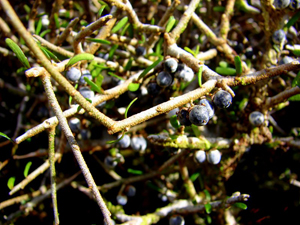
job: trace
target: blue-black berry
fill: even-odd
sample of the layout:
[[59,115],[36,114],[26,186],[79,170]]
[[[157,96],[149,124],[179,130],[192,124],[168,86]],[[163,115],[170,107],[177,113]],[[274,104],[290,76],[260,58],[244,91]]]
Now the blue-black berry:
[[175,215],[175,216],[170,217],[169,221],[169,225],[184,225],[185,223],[185,221],[183,217],[179,215]]
[[290,0],[274,0],[273,3],[274,7],[279,10],[283,9],[288,7],[290,3]]
[[84,79],[85,77],[89,79],[90,80],[92,80],[92,76],[88,70],[84,70],[86,71],[83,71],[81,76],[79,80],[79,84],[82,85],[86,85],[87,83]]
[[283,43],[286,38],[286,36],[285,32],[281,29],[279,30],[277,30],[273,33],[272,38],[272,39],[275,44],[279,44]]
[[117,201],[119,205],[123,205],[123,206],[127,204],[127,199],[128,201],[127,196],[123,195],[117,195],[116,199],[117,197]]
[[104,162],[107,167],[111,169],[112,169],[117,166],[118,162],[117,162],[116,158],[109,155],[105,157]]
[[208,162],[214,164],[218,164],[220,162],[221,158],[221,154],[219,150],[212,150],[208,152],[207,158]]
[[189,126],[191,125],[191,121],[189,119],[189,112],[188,110],[183,108],[184,109],[182,109],[176,113],[177,115],[178,121],[179,121],[181,125],[185,126]]
[[80,70],[74,67],[70,68],[66,73],[66,78],[71,81],[73,82],[77,82],[80,78],[81,77],[81,73]]
[[146,150],[147,146],[147,142],[145,138],[141,136],[136,136],[131,138],[131,146],[134,151],[138,151],[143,152]]
[[232,103],[232,97],[229,92],[223,90],[219,90],[215,95],[213,99],[213,102],[217,107],[222,108],[228,108]]
[[94,98],[95,94],[94,91],[91,90],[87,87],[81,87],[79,90],[80,94],[85,98],[90,99]]
[[80,132],[80,139],[85,140],[86,140],[90,139],[91,135],[91,131],[86,129],[81,129]]
[[[125,134],[121,140],[117,142],[119,143],[117,144],[119,144],[121,148],[128,148],[130,145],[131,140],[130,139],[129,135]],[[118,139],[123,135],[120,135],[122,134],[118,135]]]
[[136,192],[136,188],[132,185],[128,185],[125,190],[125,192],[128,197],[132,197],[135,196]]
[[173,81],[173,77],[167,72],[163,71],[161,72],[157,75],[156,80],[157,84],[162,87],[167,87],[171,85]]
[[184,81],[185,82],[191,82],[194,77],[194,73],[192,69],[184,64],[179,64],[177,70],[175,74],[175,78],[176,77]]
[[291,0],[289,6],[292,10],[295,10],[300,8],[300,0]]
[[263,124],[264,122],[264,116],[261,112],[255,111],[251,113],[250,112],[249,119],[250,123],[254,126],[259,126]]
[[199,163],[203,163],[206,159],[206,154],[204,150],[199,150],[195,152],[195,160]]
[[214,113],[214,108],[212,102],[206,99],[201,99],[199,103],[199,105],[205,106],[207,108],[209,115],[209,119],[211,119],[213,117]]
[[173,58],[169,58],[165,60],[164,64],[164,68],[167,72],[171,73],[175,73],[177,69],[178,65],[178,62]]
[[148,83],[147,88],[148,94],[152,96],[154,96],[158,95],[161,89],[161,87],[155,82],[150,82],[152,83]]
[[191,123],[198,126],[202,126],[207,124],[209,120],[209,115],[208,111],[206,107],[201,105],[197,105],[193,107],[191,111],[190,109],[189,115],[189,119]]
[[144,56],[146,53],[146,48],[142,46],[138,46],[136,49],[136,55],[139,56]]
[[284,56],[279,62],[278,64],[281,65],[293,62],[294,60],[294,59],[288,56]]
[[72,132],[77,133],[79,133],[81,129],[81,123],[79,119],[74,117],[70,119],[68,125],[69,123],[69,126]]

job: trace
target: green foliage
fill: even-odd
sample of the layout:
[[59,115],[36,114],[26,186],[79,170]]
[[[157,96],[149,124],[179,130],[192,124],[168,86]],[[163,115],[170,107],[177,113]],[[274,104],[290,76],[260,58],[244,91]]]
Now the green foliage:
[[178,129],[180,126],[180,124],[178,120],[177,121],[177,117],[178,116],[174,115],[170,117],[170,122],[172,126],[176,129]]
[[31,168],[32,163],[30,160],[26,165],[24,171],[24,177],[27,177],[29,172],[30,166]]
[[127,114],[129,109],[132,105],[138,98],[136,97],[137,98],[133,99],[127,107],[125,113],[125,118],[127,118]]
[[80,53],[82,54],[78,54],[72,57],[69,61],[66,66],[66,68],[70,67],[80,61],[87,60],[92,60],[94,59],[94,55],[87,53]]
[[14,186],[15,181],[15,177],[10,177],[7,183],[8,188],[11,190]]
[[27,58],[23,52],[17,44],[12,40],[10,38],[6,38],[5,41],[6,43],[16,55],[17,57],[23,65],[24,66],[28,69],[30,68],[30,65]]
[[129,173],[137,175],[142,175],[143,173],[144,172],[140,170],[136,170],[134,169],[128,168],[127,171]]
[[119,31],[121,28],[125,26],[125,25],[128,21],[128,17],[125,17],[123,18],[112,28],[111,33],[115,33]]

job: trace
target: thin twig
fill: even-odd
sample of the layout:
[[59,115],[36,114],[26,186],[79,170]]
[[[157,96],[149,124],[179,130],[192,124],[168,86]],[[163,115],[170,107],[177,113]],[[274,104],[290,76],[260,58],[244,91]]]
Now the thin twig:
[[70,21],[70,22],[60,35],[57,36],[55,41],[54,44],[54,45],[59,46],[64,42],[71,32],[76,24],[78,23],[79,19],[78,17],[77,17]]
[[39,6],[40,6],[42,1],[40,0],[35,0],[30,12],[28,22],[28,31],[32,33],[35,33],[35,20],[38,13],[38,10],[37,10]]
[[49,28],[51,32],[49,33],[50,37],[50,42],[52,42],[53,43],[55,39],[54,39],[56,35],[56,27],[55,16],[57,16],[58,18],[59,11],[61,8],[63,4],[64,0],[56,0],[53,2],[51,14],[49,18]]

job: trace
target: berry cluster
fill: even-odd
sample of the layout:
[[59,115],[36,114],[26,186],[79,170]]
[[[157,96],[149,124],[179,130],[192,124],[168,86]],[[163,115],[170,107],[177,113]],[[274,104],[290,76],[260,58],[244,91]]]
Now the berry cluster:
[[288,7],[293,10],[299,9],[300,7],[300,1],[298,0],[274,0],[273,2],[273,6],[278,10],[282,10]]
[[177,112],[177,117],[181,125],[188,126],[192,125],[193,124],[197,126],[202,126],[207,124],[209,120],[213,117],[214,113],[214,105],[221,109],[228,108],[232,103],[232,97],[229,92],[223,90],[219,90],[215,95],[213,99],[213,103],[210,101],[206,99],[201,99],[198,105],[193,106],[189,108],[183,108]]
[[207,159],[208,162],[215,165],[219,163],[221,160],[221,154],[219,150],[215,149],[214,150],[210,150],[207,154],[207,156],[206,157],[206,152],[203,150],[199,150],[195,152],[195,158],[196,162],[201,163],[202,163]]

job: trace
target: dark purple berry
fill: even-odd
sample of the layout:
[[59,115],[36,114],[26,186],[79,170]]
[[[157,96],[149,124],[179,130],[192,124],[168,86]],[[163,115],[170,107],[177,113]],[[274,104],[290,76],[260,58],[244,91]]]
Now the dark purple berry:
[[259,126],[263,124],[264,122],[264,116],[261,112],[255,111],[251,113],[250,112],[249,119],[250,123],[254,126]]
[[87,83],[84,79],[85,77],[89,79],[90,80],[92,80],[92,76],[88,70],[86,70],[82,72],[82,75],[79,80],[79,84],[84,85],[88,84]]
[[171,73],[175,73],[177,69],[178,65],[178,62],[173,58],[169,58],[165,60],[164,64],[164,68],[167,72]]
[[161,89],[161,88],[157,83],[153,82],[149,83],[148,82],[147,88],[148,94],[152,96],[154,96],[158,95]]
[[213,99],[213,102],[217,107],[222,108],[228,108],[232,103],[232,97],[229,92],[223,90],[219,90],[221,91],[218,91],[215,95]]
[[169,221],[169,225],[184,225],[185,223],[185,222],[183,217],[179,215],[175,215],[175,216],[170,217]]
[[87,87],[81,87],[79,90],[80,93],[83,97],[92,100],[90,99],[94,98],[95,94],[94,91],[91,90]]
[[191,121],[189,119],[189,111],[186,109],[182,109],[178,112],[177,113],[177,117],[181,125],[185,126],[189,126],[191,125]]
[[290,0],[274,0],[273,3],[274,7],[279,10],[283,9],[289,6],[290,2]]
[[[118,145],[119,144],[121,148],[128,148],[130,145],[130,141],[131,143],[129,135],[126,135],[126,133],[120,141],[118,141]],[[121,138],[122,135],[120,135],[122,134],[118,135],[118,139]]]
[[294,59],[288,56],[284,56],[279,62],[278,64],[281,65],[293,62],[294,60]]
[[142,46],[138,46],[136,49],[136,55],[139,56],[144,56],[146,53],[146,48]]
[[273,42],[276,44],[280,44],[286,39],[286,35],[284,31],[281,29],[279,30],[277,30],[273,33],[272,38]]
[[238,43],[238,44],[234,46],[234,50],[235,50],[237,54],[241,54],[244,50],[244,45],[242,43]]
[[194,77],[194,73],[192,69],[184,64],[179,64],[177,70],[175,74],[175,78],[176,77],[184,81],[185,82],[191,82]]
[[131,146],[134,151],[138,151],[143,152],[146,150],[147,146],[147,142],[145,138],[141,136],[136,136],[131,138]]
[[213,117],[214,113],[214,108],[212,103],[210,103],[212,102],[206,99],[201,99],[199,103],[199,105],[205,106],[207,108],[209,115],[209,119],[211,119]]
[[80,78],[81,77],[81,73],[80,70],[74,67],[70,68],[66,73],[66,78],[71,81],[73,82],[77,82]]
[[79,119],[75,117],[74,117],[70,119],[69,122],[69,126],[72,132],[77,133],[79,133],[81,129],[81,123]]
[[157,84],[162,87],[167,87],[171,85],[173,81],[173,77],[167,72],[163,71],[161,72],[157,75],[156,80]]
[[209,120],[209,115],[208,111],[206,107],[201,105],[197,105],[193,107],[193,108],[189,113],[189,119],[191,123],[198,126],[202,126],[207,124]]
[[290,9],[295,10],[300,8],[300,0],[291,0],[289,5]]

